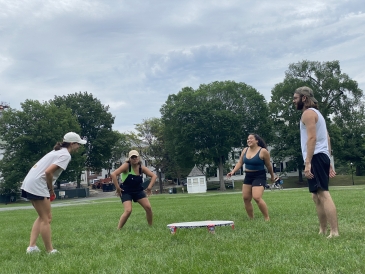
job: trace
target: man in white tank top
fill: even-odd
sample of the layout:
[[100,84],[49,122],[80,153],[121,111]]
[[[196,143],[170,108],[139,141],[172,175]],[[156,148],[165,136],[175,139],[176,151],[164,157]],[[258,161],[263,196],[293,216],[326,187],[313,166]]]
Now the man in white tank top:
[[319,230],[319,234],[326,234],[327,230],[327,221],[330,226],[330,233],[328,238],[339,236],[337,216],[336,208],[328,189],[329,178],[333,178],[336,174],[332,167],[330,160],[331,153],[330,140],[327,130],[324,118],[318,110],[318,102],[314,97],[312,89],[304,86],[295,90],[293,102],[297,110],[302,110],[302,115],[300,123],[301,148],[305,165],[304,174],[308,180],[309,190],[315,203],[320,226]]

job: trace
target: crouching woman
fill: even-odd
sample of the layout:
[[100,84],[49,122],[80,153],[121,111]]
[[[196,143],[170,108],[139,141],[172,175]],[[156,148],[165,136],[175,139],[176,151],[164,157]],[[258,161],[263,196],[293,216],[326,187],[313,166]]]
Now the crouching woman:
[[[124,209],[124,211],[120,218],[118,225],[118,229],[121,229],[127,221],[132,211],[132,200],[139,203],[144,209],[146,213],[147,222],[151,226],[153,222],[153,215],[151,205],[147,196],[150,196],[152,188],[157,178],[157,175],[153,173],[146,167],[142,165],[140,160],[139,153],[135,150],[131,150],[129,153],[129,157],[127,161],[121,165],[118,169],[114,171],[111,175],[112,180],[116,188],[117,195],[120,196]],[[145,191],[143,188],[143,173],[152,178]],[[122,184],[119,186],[117,178],[121,174],[121,178]]]

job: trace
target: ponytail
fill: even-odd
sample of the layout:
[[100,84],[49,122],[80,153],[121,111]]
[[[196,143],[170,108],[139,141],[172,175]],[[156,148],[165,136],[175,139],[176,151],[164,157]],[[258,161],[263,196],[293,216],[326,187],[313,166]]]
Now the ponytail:
[[60,150],[62,148],[68,148],[71,144],[72,143],[64,142],[57,142],[53,149],[56,151]]

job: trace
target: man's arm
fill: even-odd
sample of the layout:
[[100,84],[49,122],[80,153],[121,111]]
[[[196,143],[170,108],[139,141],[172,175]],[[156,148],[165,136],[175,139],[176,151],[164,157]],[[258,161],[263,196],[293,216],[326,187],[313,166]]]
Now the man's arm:
[[307,132],[307,138],[308,136],[307,143],[307,155],[305,160],[305,164],[310,163],[312,159],[314,152],[316,141],[316,124],[318,117],[316,113],[311,110],[307,110],[303,112],[302,118],[302,122],[305,124]]
[[330,137],[327,131],[328,148],[329,150],[329,154],[330,158],[332,154],[331,150],[331,146]]
[[[329,177],[331,178],[335,177],[336,173],[333,168],[332,163],[330,164]],[[328,146],[330,158],[331,161],[331,154],[332,156],[331,147],[330,137],[329,135],[327,131]]]

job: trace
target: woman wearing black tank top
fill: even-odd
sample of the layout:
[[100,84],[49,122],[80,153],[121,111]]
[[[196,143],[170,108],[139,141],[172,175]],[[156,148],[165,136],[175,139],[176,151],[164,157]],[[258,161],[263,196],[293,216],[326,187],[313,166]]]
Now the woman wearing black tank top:
[[266,172],[264,167],[265,165],[271,176],[271,182],[274,183],[274,175],[270,160],[270,155],[265,143],[261,137],[256,134],[251,134],[248,136],[247,143],[248,147],[243,150],[238,162],[232,171],[227,174],[228,179],[245,164],[245,177],[242,189],[242,194],[246,211],[251,220],[254,216],[252,203],[252,199],[254,199],[263,215],[266,222],[270,220],[266,203],[262,198],[262,197],[266,183]]
[[[128,160],[124,163],[117,169],[111,173],[111,177],[114,184],[116,188],[116,193],[121,199],[124,209],[124,211],[120,218],[118,225],[118,229],[121,229],[127,221],[130,216],[132,212],[132,202],[138,202],[144,209],[146,213],[146,218],[149,225],[151,226],[153,221],[153,215],[151,205],[149,201],[147,196],[151,195],[151,190],[157,178],[157,175],[153,173],[146,167],[141,165],[139,153],[135,150],[131,150],[128,156]],[[151,178],[150,183],[145,191],[142,186],[143,180],[142,172]],[[121,178],[123,182],[122,189],[116,177],[122,174]]]

